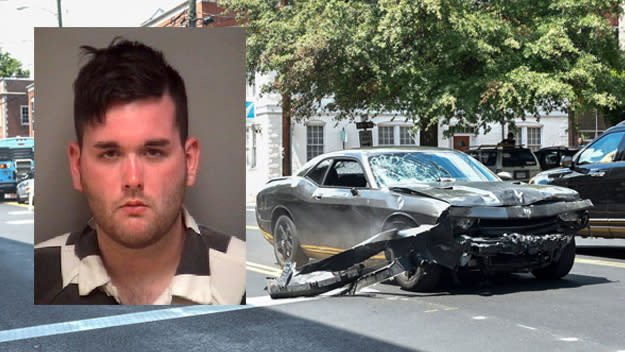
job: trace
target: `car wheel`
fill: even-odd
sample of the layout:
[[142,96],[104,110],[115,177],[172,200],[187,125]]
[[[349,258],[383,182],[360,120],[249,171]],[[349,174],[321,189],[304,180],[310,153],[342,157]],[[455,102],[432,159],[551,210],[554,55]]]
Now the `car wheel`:
[[568,274],[572,267],[574,263],[576,247],[575,241],[574,237],[568,244],[561,249],[560,258],[546,267],[533,270],[532,273],[536,278],[541,279],[558,279],[563,277]]
[[[394,277],[399,286],[405,290],[426,292],[435,289],[440,283],[444,268],[435,263],[427,263],[423,265],[416,266],[414,270],[404,272]],[[405,218],[396,218],[388,221],[383,227],[383,231],[389,230],[395,228],[399,230],[417,226],[412,220]]]
[[297,235],[295,224],[288,215],[280,215],[276,221],[273,228],[273,238],[274,254],[279,265],[282,266],[287,262],[295,262],[297,268],[308,262],[308,259],[301,248]]
[[435,263],[425,263],[425,264],[417,266],[414,270],[405,272],[394,277],[400,286],[400,287],[406,290],[424,292],[431,291],[438,287],[442,274],[443,268],[439,265]]

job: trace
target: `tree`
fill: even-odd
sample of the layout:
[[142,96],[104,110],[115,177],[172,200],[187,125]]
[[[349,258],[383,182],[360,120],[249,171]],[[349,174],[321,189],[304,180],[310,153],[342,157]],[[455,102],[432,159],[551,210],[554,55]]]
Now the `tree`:
[[266,92],[277,92],[289,98],[293,119],[300,120],[324,112],[335,113],[338,119],[368,119],[381,112],[394,112],[412,119],[417,129],[426,130],[441,123],[448,126],[447,134],[468,124],[488,131],[493,123],[510,123],[517,118],[568,108],[578,112],[594,108],[609,109],[625,102],[622,94],[625,78],[622,74],[624,58],[607,17],[621,12],[617,0],[557,0],[553,1],[509,0],[377,0],[362,1],[312,0],[292,1],[282,6],[275,0],[232,0],[221,3],[230,11],[236,11],[238,18],[247,28],[247,69],[251,80],[254,73],[276,73],[276,80],[262,89]]
[[22,64],[16,59],[11,57],[8,52],[2,52],[2,50],[0,47],[0,77],[29,77],[29,70],[22,70]]

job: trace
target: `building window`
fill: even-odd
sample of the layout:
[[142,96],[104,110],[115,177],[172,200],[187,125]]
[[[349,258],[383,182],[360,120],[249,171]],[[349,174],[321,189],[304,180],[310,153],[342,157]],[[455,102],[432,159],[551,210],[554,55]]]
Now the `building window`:
[[248,168],[255,168],[257,161],[257,140],[256,142],[257,136],[256,129],[254,125],[249,125],[246,130],[246,159]]
[[308,125],[307,128],[307,161],[319,155],[323,154],[323,126]]
[[34,126],[35,112],[35,97],[31,98],[30,102],[31,120],[32,128],[33,132],[35,130]]
[[381,145],[394,145],[394,126],[379,126],[378,129],[378,144]]
[[528,127],[527,130],[527,142],[528,148],[532,150],[532,151],[536,151],[541,148],[541,132],[542,128],[540,127]]
[[29,123],[28,105],[22,105],[20,106],[21,118],[21,124],[24,125],[28,125]]
[[411,132],[411,127],[401,127],[400,125],[400,145],[414,145],[416,144],[415,139]]

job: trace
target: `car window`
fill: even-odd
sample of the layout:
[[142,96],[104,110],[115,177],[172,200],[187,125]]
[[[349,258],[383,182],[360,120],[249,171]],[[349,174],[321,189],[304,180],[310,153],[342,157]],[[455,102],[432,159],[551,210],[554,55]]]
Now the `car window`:
[[325,180],[324,185],[329,186],[350,187],[348,188],[357,187],[367,187],[367,182],[363,170],[359,162],[354,160],[337,160],[331,167]]
[[469,154],[478,160],[483,164],[486,166],[496,166],[497,152],[496,150],[478,150],[476,151],[472,151],[467,154]]
[[625,132],[616,132],[599,139],[584,150],[580,155],[577,162],[580,165],[587,164],[612,162],[617,151],[619,144],[622,139]]
[[331,163],[331,159],[327,159],[322,161],[310,170],[306,177],[318,184],[321,184],[324,176],[327,170]]
[[502,167],[517,167],[534,166],[537,164],[535,159],[533,155],[530,150],[526,149],[509,149],[511,150],[504,149],[502,152]]
[[548,151],[541,154],[542,161],[546,168],[554,168],[558,166],[560,162],[560,153],[557,151]]

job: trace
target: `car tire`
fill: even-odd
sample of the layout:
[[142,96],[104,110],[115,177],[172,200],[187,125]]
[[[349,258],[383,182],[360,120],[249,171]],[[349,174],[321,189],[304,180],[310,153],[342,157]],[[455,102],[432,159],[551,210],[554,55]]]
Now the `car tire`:
[[536,278],[541,279],[559,279],[567,275],[573,266],[575,257],[576,248],[575,239],[573,238],[569,243],[562,248],[560,256],[558,260],[552,263],[546,267],[533,270],[532,273]]
[[[413,271],[407,271],[396,276],[395,275],[395,280],[403,290],[426,292],[431,291],[438,287],[443,273],[443,267],[435,263],[425,263],[427,264],[416,266]],[[394,228],[401,230],[403,229],[417,226],[418,225],[411,220],[406,218],[394,218],[385,223],[382,229],[384,231]]]
[[295,262],[297,269],[308,262],[308,257],[304,254],[297,236],[296,226],[292,220],[288,215],[280,215],[275,222],[273,228],[273,240],[274,254],[278,264],[282,267],[287,262]]
[[441,266],[435,263],[427,263],[418,266],[412,271],[407,271],[396,276],[395,279],[401,288],[405,290],[421,292],[428,292],[433,290],[439,286],[439,285],[443,270]]

